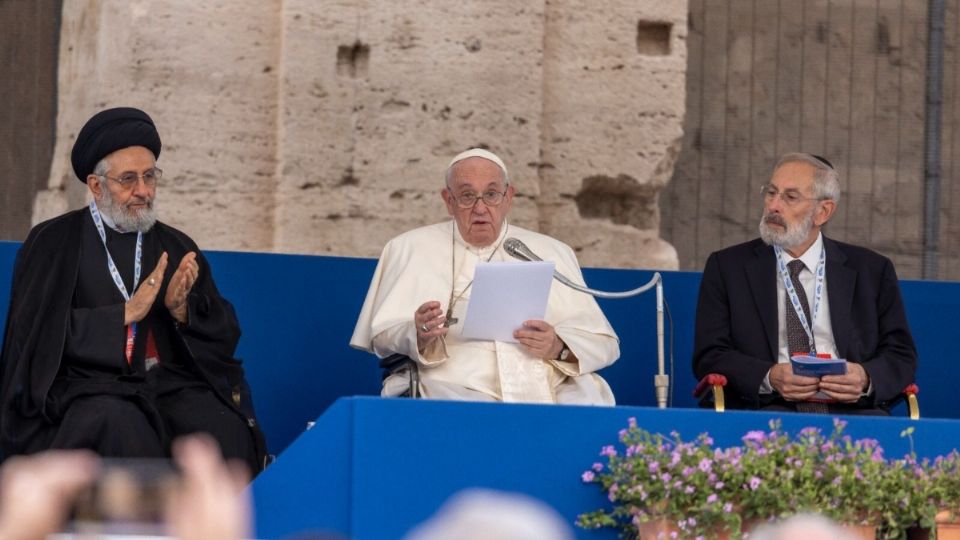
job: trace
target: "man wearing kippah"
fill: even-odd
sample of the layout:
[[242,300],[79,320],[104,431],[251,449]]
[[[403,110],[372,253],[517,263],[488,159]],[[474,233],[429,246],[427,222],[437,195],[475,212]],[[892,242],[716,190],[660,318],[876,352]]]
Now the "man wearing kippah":
[[[517,342],[474,340],[462,336],[463,322],[471,296],[474,271],[479,262],[514,260],[502,248],[508,236],[522,241],[543,259],[556,263],[556,270],[582,284],[583,279],[573,250],[560,241],[507,223],[514,195],[503,160],[491,152],[476,147],[455,156],[447,168],[444,188],[439,191],[452,220],[412,230],[392,240],[384,247],[350,344],[384,358],[398,353],[413,360],[419,373],[419,393],[427,398],[485,401],[614,405],[612,391],[596,371],[613,363],[619,356],[619,343],[615,333],[592,296],[553,283],[551,287],[544,320],[529,320],[513,332]],[[384,379],[383,396],[402,395],[409,387],[406,374],[399,371]]]
[[254,414],[242,367],[233,355],[241,332],[231,304],[219,295],[208,263],[187,235],[157,220],[154,197],[163,173],[156,164],[162,145],[152,118],[136,108],[113,108],[94,115],[80,131],[72,151],[72,166],[79,180],[86,184],[92,196],[90,204],[35,226],[18,252],[2,353],[2,386],[0,392],[0,442],[5,455],[32,453],[51,448],[88,448],[108,457],[168,457],[173,437],[203,431],[216,438],[225,457],[244,460],[254,473],[261,468],[266,451]]
[[[718,251],[709,256],[702,278],[696,317],[693,369],[698,379],[715,372],[727,377],[726,405],[735,408],[814,413],[886,415],[891,404],[914,379],[917,360],[893,264],[889,259],[871,250],[826,238],[821,231],[835,211],[840,198],[839,175],[827,159],[803,152],[782,155],[761,192],[763,210],[759,225],[760,238]],[[794,373],[790,357],[797,355],[808,358],[820,355],[837,360],[838,374]]]

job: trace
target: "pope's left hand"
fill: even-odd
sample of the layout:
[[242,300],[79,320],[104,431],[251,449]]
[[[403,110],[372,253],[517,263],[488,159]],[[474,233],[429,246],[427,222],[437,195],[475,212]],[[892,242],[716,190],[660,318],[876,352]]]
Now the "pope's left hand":
[[538,358],[547,359],[554,359],[558,358],[563,347],[563,343],[556,334],[552,325],[541,320],[528,320],[523,323],[523,328],[515,331],[514,336],[528,353]]
[[178,267],[169,282],[165,298],[165,305],[172,315],[179,323],[184,324],[188,322],[187,297],[199,275],[199,266],[196,260],[196,253],[191,251],[182,258]]

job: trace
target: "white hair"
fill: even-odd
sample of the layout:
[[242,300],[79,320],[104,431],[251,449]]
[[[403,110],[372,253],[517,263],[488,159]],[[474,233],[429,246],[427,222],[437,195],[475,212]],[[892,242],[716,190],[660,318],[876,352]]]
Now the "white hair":
[[774,168],[774,172],[784,164],[792,162],[803,162],[809,164],[815,168],[814,187],[816,197],[822,199],[829,199],[839,203],[841,193],[839,181],[839,176],[836,170],[823,159],[807,153],[796,152],[786,154],[781,156]]
[[750,540],[855,540],[854,536],[828,518],[814,514],[797,514],[779,523],[762,525],[749,536]]

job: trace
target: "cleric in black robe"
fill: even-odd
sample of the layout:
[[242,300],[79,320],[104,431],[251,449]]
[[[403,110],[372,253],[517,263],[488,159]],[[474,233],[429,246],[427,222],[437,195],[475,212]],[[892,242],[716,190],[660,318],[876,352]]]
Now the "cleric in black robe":
[[[263,437],[256,420],[241,363],[233,356],[241,332],[231,304],[218,293],[209,265],[194,242],[182,232],[155,220],[154,199],[162,171],[155,166],[162,145],[151,118],[137,109],[123,108],[102,111],[89,120],[78,136],[72,155],[73,169],[94,195],[92,204],[35,226],[17,254],[2,353],[2,387],[0,391],[0,443],[6,456],[57,448],[88,448],[108,457],[166,457],[174,436],[200,431],[210,433],[219,443],[225,457],[245,460],[254,472],[262,468],[266,452]],[[139,277],[136,270],[139,242],[141,252]]]

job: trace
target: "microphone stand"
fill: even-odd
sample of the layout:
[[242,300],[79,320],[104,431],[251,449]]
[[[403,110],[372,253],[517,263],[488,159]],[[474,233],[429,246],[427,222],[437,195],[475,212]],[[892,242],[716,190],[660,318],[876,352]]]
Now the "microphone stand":
[[[611,292],[601,291],[577,284],[554,269],[553,277],[563,284],[575,290],[601,298],[616,299],[636,296],[656,287],[656,312],[657,340],[658,373],[654,378],[655,394],[658,408],[663,409],[667,407],[669,384],[669,378],[665,370],[664,347],[664,309],[662,275],[655,271],[649,282],[642,286],[632,290],[620,292]],[[543,261],[520,241],[510,237],[504,244],[504,248],[507,253],[516,258],[528,261]]]

